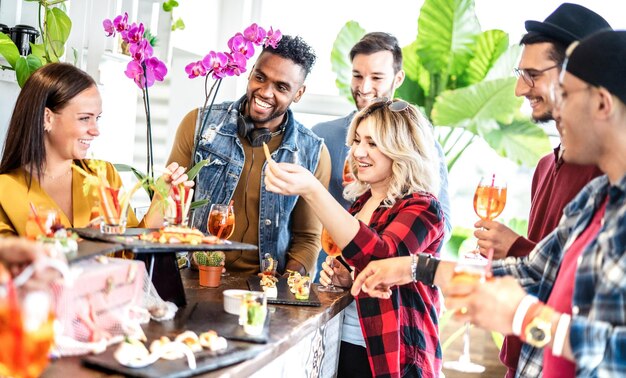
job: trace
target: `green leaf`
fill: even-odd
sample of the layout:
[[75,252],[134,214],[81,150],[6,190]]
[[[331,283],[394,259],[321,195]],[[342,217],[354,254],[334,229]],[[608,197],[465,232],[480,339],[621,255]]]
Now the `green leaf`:
[[129,165],[125,164],[115,163],[117,164],[113,164],[115,168],[118,172],[132,172],[139,182],[146,178],[146,174]]
[[70,34],[72,23],[70,19],[64,11],[56,7],[46,9],[46,23],[45,30],[47,41],[46,41],[49,45],[48,53],[53,55],[50,59],[54,59],[53,56],[57,59],[63,55],[64,50],[64,46]]
[[26,57],[20,56],[17,61],[15,67],[16,75],[19,87],[22,87],[33,72],[42,66],[42,63],[39,58],[31,54]]
[[512,218],[507,222],[507,226],[512,229],[516,233],[525,237],[527,236],[528,224],[528,219]]
[[436,125],[456,127],[463,127],[478,134],[478,123],[490,120],[492,125],[496,120],[502,123],[510,123],[522,104],[523,99],[514,96],[515,78],[507,78],[498,80],[484,81],[464,88],[442,92],[437,98],[432,113],[432,119]]
[[45,48],[43,44],[34,44],[30,43],[31,49],[31,54],[35,56],[39,57],[42,62],[42,64],[46,63],[45,52]]
[[465,81],[468,85],[479,82],[484,79],[487,74],[501,55],[507,50],[508,42],[508,35],[504,32],[500,30],[491,30],[481,33],[478,37],[474,49],[474,56],[470,59],[465,76]]
[[467,239],[473,236],[473,229],[466,228],[457,226],[454,226],[452,230],[452,234],[449,240],[445,245],[445,250],[446,258],[457,259],[459,255],[459,251],[463,242]]
[[15,69],[17,60],[20,56],[19,50],[15,44],[10,38],[9,36],[3,33],[0,33],[0,55],[2,55],[9,64],[9,65]]
[[500,124],[498,129],[489,131],[484,133],[483,137],[488,144],[499,154],[513,161],[528,167],[535,167],[540,158],[550,151],[551,148],[549,140],[545,132],[537,125],[526,119],[516,119],[509,124]]
[[173,22],[171,27],[171,31],[180,30],[184,30],[185,28],[185,24],[182,19],[183,18],[178,18],[177,20]]
[[422,64],[417,53],[418,44],[416,40],[412,43],[402,48],[403,62],[403,68],[406,74],[406,77],[419,84],[425,94],[427,94],[430,87],[430,74]]
[[420,106],[424,106],[425,97],[424,92],[420,86],[415,82],[407,77],[405,79],[401,86],[397,88],[394,97],[402,99],[410,103]]
[[339,32],[333,44],[331,55],[331,65],[333,72],[337,75],[336,84],[341,96],[345,96],[351,102],[353,102],[350,87],[351,80],[352,64],[350,60],[349,53],[353,46],[365,35],[366,31],[356,21],[348,21]]
[[498,59],[493,66],[489,71],[484,80],[491,80],[509,77],[513,77],[513,68],[518,64],[521,54],[522,50],[522,46],[518,45],[511,45]]
[[162,5],[163,10],[166,12],[171,12],[173,9],[174,8],[178,6],[180,4],[175,0],[167,0],[169,1],[165,1]]
[[193,201],[190,205],[190,210],[192,210],[208,205],[210,202],[210,200],[206,199],[201,200]]
[[446,76],[458,76],[463,72],[472,54],[471,48],[477,35],[480,31],[480,27],[474,11],[474,0],[426,0],[420,11],[418,22],[417,51],[422,63],[430,73],[440,73]]
[[201,169],[209,163],[209,159],[204,159],[195,164],[192,168],[187,171],[187,175],[189,180],[193,180],[197,175]]

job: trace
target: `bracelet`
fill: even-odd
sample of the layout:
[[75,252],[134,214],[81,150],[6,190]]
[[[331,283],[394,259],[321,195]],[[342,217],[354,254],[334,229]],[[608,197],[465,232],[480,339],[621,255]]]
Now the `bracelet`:
[[571,319],[571,316],[567,314],[561,314],[560,318],[559,318],[554,336],[553,342],[552,351],[553,356],[558,357],[562,356],[565,340]]
[[418,259],[416,254],[411,254],[411,273],[412,281],[415,282],[417,281],[417,263]]
[[417,262],[414,266],[412,259],[413,276],[414,282],[419,282],[425,285],[433,286],[434,282],[434,279],[440,260],[436,258],[432,258],[432,255],[420,253],[412,256],[417,257]]
[[512,324],[512,331],[515,336],[520,336],[522,332],[522,324],[524,320],[525,316],[529,309],[531,305],[537,302],[539,300],[535,297],[530,295],[526,295],[522,300],[518,306],[515,312]]

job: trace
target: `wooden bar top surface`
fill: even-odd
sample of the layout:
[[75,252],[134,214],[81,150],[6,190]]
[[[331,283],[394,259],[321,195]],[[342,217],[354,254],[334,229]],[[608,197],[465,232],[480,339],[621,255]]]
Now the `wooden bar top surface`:
[[[338,294],[321,292],[317,292],[322,305],[317,307],[282,305],[269,305],[271,319],[269,340],[260,353],[253,358],[234,365],[209,372],[202,375],[204,377],[216,377],[225,374],[232,376],[248,376],[278,357],[287,350],[298,343],[302,337],[315,330],[339,313],[353,300],[348,291]],[[187,308],[201,302],[210,302],[223,309],[223,291],[227,289],[248,289],[245,276],[232,273],[230,276],[222,277],[221,285],[217,288],[205,288],[198,285],[198,272],[186,269],[181,272],[188,303]],[[83,366],[80,357],[65,357],[51,362],[42,377],[90,377],[113,376],[110,374]],[[185,330],[179,318],[185,312],[186,308],[181,308],[173,320],[161,322],[152,321],[143,326],[148,339],[152,339],[167,332],[181,332]],[[117,348],[116,344],[109,348]]]

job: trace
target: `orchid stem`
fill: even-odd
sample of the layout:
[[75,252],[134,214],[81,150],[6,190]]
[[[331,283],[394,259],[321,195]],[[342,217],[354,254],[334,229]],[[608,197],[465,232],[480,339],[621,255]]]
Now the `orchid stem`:
[[[212,109],[214,103],[221,84],[222,79],[219,79],[214,82],[207,94],[207,89],[208,79],[209,73],[207,73],[207,78],[205,81],[205,93],[206,95],[202,110],[203,114],[201,126],[199,132],[196,136],[195,144],[191,162],[193,163],[195,160],[199,142],[205,128],[207,119],[211,109]],[[211,102],[207,109],[207,104],[212,94]]]

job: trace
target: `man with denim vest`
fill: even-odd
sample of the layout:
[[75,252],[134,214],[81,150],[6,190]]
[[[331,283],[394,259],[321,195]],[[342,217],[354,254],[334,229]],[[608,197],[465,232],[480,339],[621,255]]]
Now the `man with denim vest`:
[[[246,94],[236,101],[214,105],[206,118],[198,108],[187,114],[179,126],[169,159],[189,168],[192,161],[210,160],[197,176],[196,199],[207,199],[212,203],[226,204],[234,200],[236,226],[230,240],[258,245],[258,251],[235,251],[226,253],[226,270],[254,275],[259,272],[261,258],[268,253],[278,261],[278,272],[283,273],[288,269],[305,273],[313,270],[320,248],[321,225],[308,205],[297,196],[283,196],[265,191],[263,173],[266,160],[262,146],[264,141],[269,148],[273,159],[279,162],[296,162],[311,171],[324,185],[328,185],[330,174],[330,157],[322,139],[295,120],[289,107],[292,102],[298,102],[305,91],[304,82],[316,59],[314,52],[301,38],[284,35],[276,48],[269,46],[264,48],[249,75]],[[205,206],[194,214],[194,226],[205,232],[209,206]]]
[[[332,167],[329,191],[338,202],[348,209],[351,203],[343,198],[343,168],[349,149],[346,143],[346,136],[348,128],[357,111],[368,105],[373,99],[383,97],[393,98],[395,90],[403,83],[405,75],[402,65],[402,50],[396,37],[388,33],[382,32],[371,32],[362,37],[351,49],[350,56],[352,67],[351,93],[357,109],[344,117],[315,125],[312,129],[318,136],[322,137],[329,150]],[[449,198],[447,190],[448,184],[448,173],[444,154],[440,144],[436,141],[437,150],[440,160],[440,189],[437,197],[444,211],[444,230],[446,239],[450,237],[451,228],[451,214]],[[318,260],[316,278],[317,283],[322,263],[328,255],[321,250]]]

